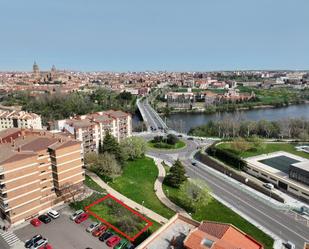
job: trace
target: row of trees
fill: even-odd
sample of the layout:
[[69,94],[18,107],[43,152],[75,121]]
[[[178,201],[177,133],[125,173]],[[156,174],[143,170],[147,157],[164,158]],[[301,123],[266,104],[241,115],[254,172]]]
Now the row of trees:
[[203,136],[210,136],[224,138],[247,137],[257,136],[265,138],[274,138],[281,139],[285,138],[290,139],[294,139],[309,140],[309,120],[302,118],[294,118],[296,119],[289,118],[276,121],[272,121],[262,120],[258,121],[244,120],[235,115],[234,117],[230,116],[218,121],[210,121],[206,124],[192,129],[189,132],[190,135]]
[[99,153],[89,153],[85,155],[85,163],[87,168],[103,176],[113,180],[117,177],[122,174],[122,168],[124,167],[127,160],[134,160],[140,158],[142,158],[145,154],[147,146],[146,142],[142,138],[136,137],[130,137],[123,140],[119,143],[116,141],[115,137],[108,133],[105,136],[101,146],[99,148]]
[[113,109],[119,109],[124,111],[135,112],[135,97],[133,97],[131,93],[118,93],[105,89],[100,88],[92,93],[86,93],[76,92],[68,94],[63,94],[55,92],[55,94],[43,94],[35,97],[28,92],[16,92],[4,97],[2,105],[21,105],[24,110],[34,112],[41,115],[45,125],[48,121],[61,119],[76,115],[81,115],[92,112]]

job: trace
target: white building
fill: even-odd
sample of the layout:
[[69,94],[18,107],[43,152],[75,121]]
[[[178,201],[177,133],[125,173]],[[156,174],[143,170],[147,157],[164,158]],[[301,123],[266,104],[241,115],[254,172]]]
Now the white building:
[[127,137],[130,137],[132,134],[132,118],[130,114],[120,111],[109,110],[111,111],[105,111],[79,116],[73,118],[62,120],[58,120],[55,125],[58,130],[66,132],[74,136],[74,138],[78,140],[83,142],[82,145],[84,153],[93,152],[98,152],[100,142],[102,143],[106,133],[108,132],[116,138],[118,142]]
[[5,110],[0,110],[0,130],[11,128],[17,128],[32,129],[30,128],[37,129],[42,129],[42,125],[41,118],[40,116],[34,113],[31,113],[23,111],[19,111],[13,110],[15,111]]

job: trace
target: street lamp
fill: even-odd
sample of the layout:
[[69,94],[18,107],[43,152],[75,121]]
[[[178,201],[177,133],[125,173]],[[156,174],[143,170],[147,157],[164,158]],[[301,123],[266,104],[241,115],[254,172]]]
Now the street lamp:
[[142,201],[142,213],[145,213],[143,211],[144,205],[144,201]]

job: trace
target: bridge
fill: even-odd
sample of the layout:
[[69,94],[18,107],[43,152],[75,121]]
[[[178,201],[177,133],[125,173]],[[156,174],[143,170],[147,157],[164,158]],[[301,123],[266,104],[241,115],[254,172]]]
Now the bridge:
[[150,132],[152,131],[151,127],[156,130],[163,130],[167,131],[169,129],[165,122],[163,120],[159,115],[151,106],[149,103],[147,98],[142,100],[140,99],[137,100],[137,106],[147,127],[148,132]]

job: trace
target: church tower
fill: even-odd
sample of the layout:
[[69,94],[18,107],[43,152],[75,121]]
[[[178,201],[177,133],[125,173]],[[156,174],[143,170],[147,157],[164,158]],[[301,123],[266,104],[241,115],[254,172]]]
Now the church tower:
[[33,75],[35,79],[39,79],[40,77],[40,73],[39,66],[35,63],[37,62],[34,62],[33,67]]

